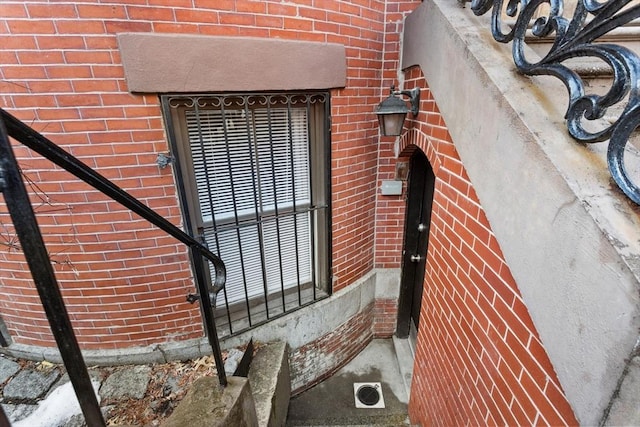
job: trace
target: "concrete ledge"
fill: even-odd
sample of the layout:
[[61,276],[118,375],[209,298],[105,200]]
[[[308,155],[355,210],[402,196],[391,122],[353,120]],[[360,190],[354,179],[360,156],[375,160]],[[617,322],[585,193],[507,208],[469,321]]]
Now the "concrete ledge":
[[[298,310],[252,329],[230,337],[220,338],[221,349],[241,348],[254,336],[262,342],[286,341],[291,349],[296,349],[333,331],[350,318],[358,314],[374,301],[377,292],[387,297],[398,294],[399,284],[399,269],[387,270],[381,269],[370,272],[356,282],[329,297],[303,309]],[[83,357],[87,365],[107,366],[131,364],[163,363],[171,361],[197,358],[211,354],[211,349],[205,337],[181,341],[175,341],[141,347],[129,347],[117,349],[82,350]],[[58,349],[54,347],[44,347],[14,343],[7,347],[0,347],[0,353],[13,357],[37,361],[46,360],[55,363],[63,363]],[[288,327],[292,324],[299,326],[293,331]]]
[[357,315],[374,302],[377,274],[375,270],[368,273],[354,283],[326,298],[317,302],[306,308],[295,311],[249,330],[221,340],[221,347],[225,349],[243,346],[252,336],[261,342],[286,341],[292,351],[320,338],[334,331],[351,318]]
[[[400,269],[375,269],[366,274],[355,283],[312,305],[293,312],[250,330],[219,340],[223,349],[242,347],[253,337],[262,342],[284,341],[290,352],[289,374],[291,378],[291,387],[299,392],[326,378],[354,357],[373,338],[374,316],[373,308],[377,298],[389,299],[398,298]],[[136,364],[161,363],[177,360],[193,359],[211,354],[211,349],[205,337],[191,340],[171,342],[147,346],[105,350],[82,350],[83,356],[87,365],[107,366]],[[0,348],[0,353],[19,358],[39,361],[45,360],[57,363],[62,363],[58,348],[48,348],[14,343],[10,347]],[[328,350],[333,339],[339,341],[341,328],[348,328],[351,323],[364,332],[360,338],[349,341],[349,350],[338,354],[334,351],[314,352],[314,357],[310,357],[307,350],[322,342]]]
[[283,426],[286,421],[291,391],[291,387],[287,345],[283,342],[274,342],[259,349],[252,362],[249,374],[249,380],[253,394],[259,426]]
[[[165,343],[143,347],[129,347],[120,349],[90,350],[82,350],[83,357],[87,365],[106,366],[137,364],[162,363],[178,360],[192,359],[211,354],[211,348],[205,338],[198,338],[189,340]],[[0,354],[4,354],[12,357],[38,361],[45,360],[55,363],[63,363],[59,350],[55,348],[35,346],[13,343],[8,347],[0,348]]]
[[183,400],[173,413],[161,426],[166,427],[218,427],[228,426],[247,427],[258,426],[253,398],[248,379],[239,377],[228,377],[229,384],[223,390],[219,385],[216,377],[203,377],[194,382],[192,387]]

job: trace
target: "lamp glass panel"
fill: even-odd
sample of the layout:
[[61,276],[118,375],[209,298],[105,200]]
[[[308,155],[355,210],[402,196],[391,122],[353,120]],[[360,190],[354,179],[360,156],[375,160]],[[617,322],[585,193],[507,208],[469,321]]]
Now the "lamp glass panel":
[[402,133],[403,125],[405,119],[406,113],[396,113],[392,114],[386,114],[378,116],[381,131],[384,136],[398,136]]

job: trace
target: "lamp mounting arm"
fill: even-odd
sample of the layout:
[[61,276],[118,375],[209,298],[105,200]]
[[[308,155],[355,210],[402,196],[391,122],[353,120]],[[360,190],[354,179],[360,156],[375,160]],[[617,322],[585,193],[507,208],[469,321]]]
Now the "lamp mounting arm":
[[419,110],[420,96],[420,88],[417,87],[409,90],[395,91],[392,85],[392,94],[397,96],[402,95],[408,97],[411,105],[411,112],[414,117],[418,114]]

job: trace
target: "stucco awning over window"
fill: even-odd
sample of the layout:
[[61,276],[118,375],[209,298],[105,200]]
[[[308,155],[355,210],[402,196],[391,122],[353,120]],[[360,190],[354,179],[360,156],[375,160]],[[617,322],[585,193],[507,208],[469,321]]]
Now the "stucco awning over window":
[[128,90],[132,92],[164,93],[173,92],[253,91],[272,90],[304,90],[337,88],[346,86],[346,58],[344,46],[339,44],[272,39],[173,34],[131,33],[120,33],[118,39]]

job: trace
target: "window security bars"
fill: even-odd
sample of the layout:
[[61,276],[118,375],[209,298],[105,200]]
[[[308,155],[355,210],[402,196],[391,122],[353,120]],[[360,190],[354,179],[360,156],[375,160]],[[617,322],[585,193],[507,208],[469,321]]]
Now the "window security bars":
[[329,293],[328,250],[328,93],[288,93],[284,94],[176,95],[164,96],[162,100],[174,154],[178,158],[177,173],[181,186],[185,223],[189,223],[191,233],[200,237],[211,249],[224,259],[227,267],[227,285],[217,305],[216,313],[221,334],[232,334],[257,325],[317,300]]
[[[625,164],[625,155],[633,157],[637,151],[629,140],[640,124],[640,57],[628,48],[600,40],[606,35],[640,17],[640,5],[629,0],[610,0],[600,2],[596,0],[510,0],[505,4],[505,0],[472,0],[471,9],[477,16],[492,11],[491,31],[495,40],[502,43],[513,42],[513,60],[519,71],[526,75],[550,75],[559,78],[566,86],[569,96],[569,105],[565,116],[569,132],[572,137],[583,143],[593,143],[609,140],[607,155],[608,168],[617,185],[635,204],[640,204],[640,188],[631,178]],[[605,95],[585,94],[587,86],[567,60],[586,57],[602,60],[611,70],[613,77],[609,91]],[[552,37],[553,44],[542,60],[529,61],[524,53],[529,28],[535,38]],[[603,118],[608,109],[616,105],[624,106],[623,110],[610,125],[599,126],[593,131],[593,122]],[[564,5],[574,3],[575,8],[570,19],[564,16]],[[503,12],[510,17],[516,17],[515,25],[507,26],[502,21]],[[591,126],[586,125],[585,121],[591,121]]]
[[[9,140],[10,136],[134,212],[188,246],[195,265],[203,271],[205,257],[212,269],[212,284],[210,288],[202,275],[195,275],[200,295],[215,295],[225,286],[225,267],[222,261],[201,244],[120,188],[74,157],[5,111],[0,108],[0,188],[19,239],[58,347],[78,399],[87,424],[91,426],[106,426],[103,418],[77,341],[41,234]],[[227,382],[211,305],[201,303],[206,332],[212,349],[221,386],[225,386]],[[0,425],[9,425],[4,413],[0,408]]]

